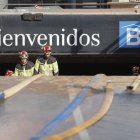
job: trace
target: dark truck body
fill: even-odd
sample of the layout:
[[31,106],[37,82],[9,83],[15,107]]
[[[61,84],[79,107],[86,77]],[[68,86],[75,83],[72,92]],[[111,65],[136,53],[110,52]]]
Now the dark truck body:
[[140,49],[139,45],[135,46],[125,47],[121,47],[121,39],[126,37],[126,34],[122,35],[120,34],[121,30],[120,23],[124,21],[124,22],[135,21],[139,21],[140,14],[133,9],[69,9],[62,9],[58,7],[48,7],[42,7],[39,9],[35,9],[34,7],[30,9],[23,8],[11,9],[6,9],[0,12],[0,62],[16,62],[17,53],[22,50],[26,50],[30,53],[31,59],[41,54],[41,48],[45,43],[52,45],[53,51],[53,55],[56,55],[61,62],[69,62],[73,63],[76,62],[80,63],[85,62],[111,62],[115,63],[122,62],[134,62],[139,61],[140,53]]

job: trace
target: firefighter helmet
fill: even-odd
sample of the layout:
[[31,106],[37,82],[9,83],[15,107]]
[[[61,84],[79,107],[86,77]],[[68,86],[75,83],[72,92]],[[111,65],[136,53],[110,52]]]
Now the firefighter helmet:
[[44,52],[48,53],[46,52],[52,52],[52,48],[48,45],[46,45],[40,49],[44,50],[42,51]]
[[5,76],[12,76],[13,72],[12,70],[7,70]]
[[27,59],[28,58],[28,54],[26,50],[25,52],[24,50],[20,52],[19,53],[19,57],[22,58],[26,58]]

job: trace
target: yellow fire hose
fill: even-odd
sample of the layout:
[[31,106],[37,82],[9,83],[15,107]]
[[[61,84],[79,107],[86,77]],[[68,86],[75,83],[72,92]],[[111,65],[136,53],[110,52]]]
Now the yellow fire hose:
[[56,134],[49,137],[42,139],[45,140],[62,140],[67,139],[73,136],[86,129],[92,126],[100,120],[106,115],[109,110],[110,107],[112,103],[114,93],[113,95],[113,88],[111,83],[108,83],[106,87],[106,96],[102,105],[99,111],[90,119],[86,121],[82,124],[72,128],[61,133]]
[[4,100],[12,96],[22,89],[29,84],[35,80],[41,77],[43,75],[38,74],[40,75],[36,75],[31,77],[26,80],[25,80],[22,82],[6,90],[2,92],[1,91],[0,98],[2,100]]
[[136,78],[130,86],[127,86],[127,89],[129,89],[133,91],[134,91],[139,87],[140,83],[140,75],[136,77]]

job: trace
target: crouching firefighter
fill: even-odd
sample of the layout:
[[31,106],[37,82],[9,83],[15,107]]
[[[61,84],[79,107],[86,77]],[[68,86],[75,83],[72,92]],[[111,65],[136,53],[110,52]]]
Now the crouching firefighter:
[[35,65],[35,70],[39,73],[43,74],[47,76],[57,76],[59,74],[59,70],[57,61],[55,57],[51,56],[52,50],[50,46],[48,45],[45,46],[41,48],[44,54],[42,57],[37,58]]
[[132,71],[134,76],[138,76],[140,73],[140,67],[138,66],[134,66],[132,69]]
[[8,77],[13,75],[13,71],[11,70],[7,70],[4,76]]
[[37,74],[37,73],[34,68],[34,63],[30,61],[28,61],[28,57],[29,57],[28,53],[26,51],[22,51],[20,52],[19,53],[20,63],[17,64],[15,68],[14,74],[11,76],[32,76],[36,74]]

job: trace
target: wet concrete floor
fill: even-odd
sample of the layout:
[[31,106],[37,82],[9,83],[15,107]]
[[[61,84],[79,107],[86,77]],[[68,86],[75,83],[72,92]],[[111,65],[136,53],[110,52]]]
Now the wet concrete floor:
[[[64,110],[76,96],[81,94],[81,90],[84,88],[90,88],[90,91],[81,104],[74,110],[70,116],[60,123],[51,131],[49,135],[52,135],[69,129],[91,118],[98,111],[102,104],[105,96],[105,91],[106,81],[110,81],[113,85],[114,97],[113,102],[109,111],[105,117],[100,121],[85,131],[77,135],[70,138],[70,140],[119,140],[140,140],[140,96],[139,94],[140,90],[139,86],[134,93],[125,91],[127,86],[134,82],[136,76],[107,76],[101,75],[95,76],[70,76],[48,77],[42,77],[33,82],[24,88],[13,96],[3,102],[0,103],[0,140],[29,140],[37,134],[59,114],[64,111]],[[8,88],[17,84],[25,80],[27,78],[19,77],[0,77],[0,90],[3,91]],[[93,79],[93,83],[89,85],[88,84],[91,79]]]

